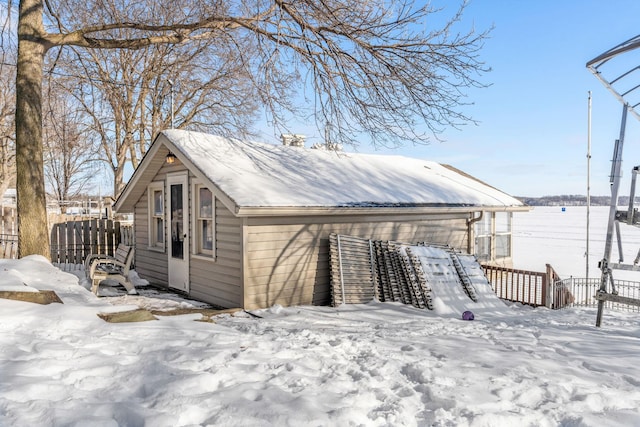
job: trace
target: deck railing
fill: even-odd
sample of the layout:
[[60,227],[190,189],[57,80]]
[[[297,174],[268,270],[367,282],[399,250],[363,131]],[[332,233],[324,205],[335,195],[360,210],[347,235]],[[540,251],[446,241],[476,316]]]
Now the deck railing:
[[553,268],[547,263],[545,272],[539,272],[487,265],[482,266],[486,276],[491,284],[494,291],[499,298],[510,301],[535,306],[546,306],[552,308],[559,308],[560,301],[556,297],[554,293],[550,292],[550,285],[560,279]]
[[[482,266],[489,281],[497,296],[502,299],[534,306],[544,306],[554,309],[560,309],[568,307],[597,307],[598,301],[594,298],[600,287],[600,278],[592,278],[588,279],[571,277],[562,280],[548,263],[545,272],[538,272],[486,265]],[[618,296],[640,300],[640,282],[615,279],[614,283]],[[605,307],[610,309],[640,312],[640,306],[611,301],[605,301]]]

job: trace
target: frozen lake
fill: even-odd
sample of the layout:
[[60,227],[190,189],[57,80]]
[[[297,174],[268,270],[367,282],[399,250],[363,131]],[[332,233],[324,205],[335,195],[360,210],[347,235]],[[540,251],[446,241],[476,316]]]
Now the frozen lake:
[[[586,216],[587,210],[586,206],[566,206],[564,212],[560,206],[555,207],[534,207],[532,211],[514,214],[513,225],[513,252],[514,268],[537,271],[544,271],[547,263],[552,265],[561,278],[575,277],[584,278],[586,274]],[[609,210],[609,206],[592,206],[590,209],[589,278],[600,277],[598,262],[603,258]],[[640,248],[640,228],[621,224],[620,228],[622,237],[624,261],[627,264],[632,264]],[[640,281],[640,273],[613,271],[614,278],[620,279]],[[617,240],[614,239],[611,262],[618,262]]]

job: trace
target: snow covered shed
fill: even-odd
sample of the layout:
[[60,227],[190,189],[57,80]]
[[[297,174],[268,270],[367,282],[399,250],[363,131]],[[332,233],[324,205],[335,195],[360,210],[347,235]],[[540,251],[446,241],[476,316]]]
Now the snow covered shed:
[[135,269],[144,278],[155,284],[184,292],[193,298],[224,307],[261,308],[273,305],[326,304],[330,303],[329,233],[346,234],[370,239],[412,242],[425,241],[449,245],[473,253],[477,245],[474,229],[480,222],[495,231],[489,220],[497,214],[529,209],[516,199],[453,168],[433,162],[397,156],[367,155],[255,143],[189,131],[166,130],[157,137],[115,204],[116,212],[134,214],[136,254]]

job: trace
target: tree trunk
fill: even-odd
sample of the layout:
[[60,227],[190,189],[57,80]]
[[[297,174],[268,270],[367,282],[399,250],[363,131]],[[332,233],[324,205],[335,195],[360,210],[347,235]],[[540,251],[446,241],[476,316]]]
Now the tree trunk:
[[124,181],[124,166],[119,166],[114,169],[114,198],[116,198],[117,199],[123,190],[125,186]]
[[42,0],[20,0],[18,35],[18,54],[16,84],[16,155],[18,226],[18,249],[19,257],[35,254],[43,255],[50,260],[50,247],[46,208],[46,196],[44,182],[42,125],[42,85],[44,56],[46,49],[41,36],[44,32],[42,21]]

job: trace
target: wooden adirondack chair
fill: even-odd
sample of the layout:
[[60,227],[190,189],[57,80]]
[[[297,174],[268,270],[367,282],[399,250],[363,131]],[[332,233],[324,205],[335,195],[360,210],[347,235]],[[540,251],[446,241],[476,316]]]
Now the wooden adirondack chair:
[[100,282],[107,279],[112,279],[117,281],[124,286],[129,294],[135,295],[137,292],[133,284],[130,280],[128,276],[134,258],[135,250],[133,246],[119,244],[114,256],[110,256],[102,254],[92,254],[87,257],[85,261],[85,269],[87,276],[92,282],[91,291],[97,295]]

